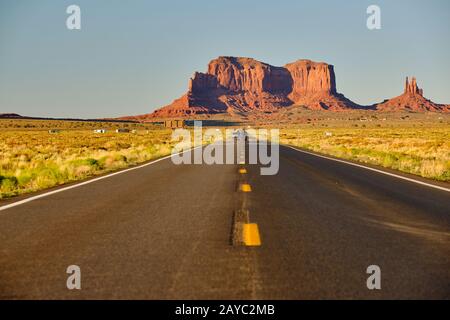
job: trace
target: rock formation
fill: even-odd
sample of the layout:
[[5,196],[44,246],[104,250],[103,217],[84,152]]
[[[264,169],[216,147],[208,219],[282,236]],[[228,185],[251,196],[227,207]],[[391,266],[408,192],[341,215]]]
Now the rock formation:
[[290,106],[302,106],[310,109],[340,111],[352,109],[374,109],[390,111],[404,110],[419,111],[446,111],[450,110],[448,106],[436,104],[424,98],[422,89],[418,87],[416,79],[406,79],[404,93],[400,96],[369,107],[363,107],[351,101],[337,91],[334,67],[326,63],[307,60],[299,60],[281,67],[272,66],[251,58],[235,57],[219,57],[208,63],[207,73],[195,72],[189,81],[187,93],[170,104],[150,114],[132,117],[126,117],[140,120],[171,117],[183,117],[192,115],[225,113],[234,114],[247,114],[253,111],[269,114]]
[[423,90],[418,88],[416,78],[414,77],[413,76],[411,81],[410,83],[408,77],[406,77],[405,87],[404,94],[416,95],[417,94],[421,96],[423,96]]
[[151,117],[161,118],[208,113],[239,113],[253,111],[273,112],[280,108],[296,104],[303,105],[312,109],[318,109],[341,110],[361,107],[337,93],[335,76],[333,66],[325,63],[319,63],[308,60],[299,60],[282,67],[276,67],[250,58],[232,57],[220,57],[209,62],[207,73],[196,72],[190,80],[187,93],[169,105],[154,112]]
[[336,80],[333,66],[325,63],[319,63],[308,60],[299,60],[285,66],[291,75],[293,82],[292,90],[288,96],[294,104],[304,106],[310,109],[339,111],[353,108],[358,109],[362,107],[351,101],[341,94],[337,93],[336,86]]
[[435,103],[423,97],[423,90],[418,87],[417,82],[415,77],[412,77],[410,82],[408,76],[406,79],[404,93],[399,96],[385,101],[379,104],[373,105],[377,110],[384,111],[408,111],[421,112],[432,111],[445,112],[450,111],[449,106]]
[[294,100],[294,101],[303,96],[311,94],[321,94],[325,95],[336,94],[336,81],[333,66],[325,63],[318,63],[307,60],[299,60],[295,62],[287,64],[285,67],[289,72],[293,80],[292,90],[289,97]]

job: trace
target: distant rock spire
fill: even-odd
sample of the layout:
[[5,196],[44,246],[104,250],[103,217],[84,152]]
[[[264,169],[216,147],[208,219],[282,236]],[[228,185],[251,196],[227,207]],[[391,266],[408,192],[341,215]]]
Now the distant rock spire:
[[405,89],[404,93],[407,94],[418,95],[423,96],[423,90],[418,87],[417,84],[416,78],[414,77],[411,78],[411,80],[410,82],[408,77],[406,77]]

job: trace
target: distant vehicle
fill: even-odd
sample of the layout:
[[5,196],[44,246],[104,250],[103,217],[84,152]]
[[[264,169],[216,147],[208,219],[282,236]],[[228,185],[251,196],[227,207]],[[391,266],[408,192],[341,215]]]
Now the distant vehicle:
[[118,128],[120,129],[116,129],[116,133],[129,133],[130,131],[129,129],[123,128]]
[[247,136],[246,132],[244,131],[246,130],[241,129],[238,129],[234,130],[232,134],[233,138],[243,138]]
[[96,129],[95,128],[94,133],[106,133],[106,129]]
[[56,129],[52,129],[48,131],[48,133],[53,134],[61,133],[59,132],[61,131]]

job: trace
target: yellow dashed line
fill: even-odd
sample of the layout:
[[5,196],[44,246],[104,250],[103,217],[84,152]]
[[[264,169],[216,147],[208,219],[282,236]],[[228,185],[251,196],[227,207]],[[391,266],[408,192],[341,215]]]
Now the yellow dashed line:
[[259,226],[255,223],[245,223],[243,229],[243,234],[244,244],[247,246],[260,246],[261,242],[258,227]]
[[240,168],[242,169],[239,169],[239,173],[242,174],[246,174],[247,172],[248,171],[244,168]]
[[241,184],[240,185],[239,190],[243,192],[251,192],[252,190],[250,185],[245,183]]

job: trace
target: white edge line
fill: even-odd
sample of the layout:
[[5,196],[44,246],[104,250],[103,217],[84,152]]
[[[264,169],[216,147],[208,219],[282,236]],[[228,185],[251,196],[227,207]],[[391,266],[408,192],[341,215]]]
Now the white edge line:
[[384,174],[390,176],[394,177],[411,182],[422,185],[437,189],[448,192],[450,192],[450,188],[447,188],[435,185],[417,180],[399,175],[381,170],[354,163],[347,161],[321,155],[303,150],[297,148],[289,145],[283,145],[285,146],[292,149],[297,151],[326,159],[335,161],[362,168],[372,171]]
[[6,205],[0,207],[0,211],[2,211],[14,207],[39,199],[58,193],[83,186],[100,180],[106,179],[110,177],[124,173],[142,168],[156,163],[186,152],[189,152],[201,147],[203,146],[199,146],[183,151],[160,158],[145,164],[130,168],[126,169],[99,177],[95,178],[79,183],[59,189],[41,194],[36,196],[29,197],[29,198]]

